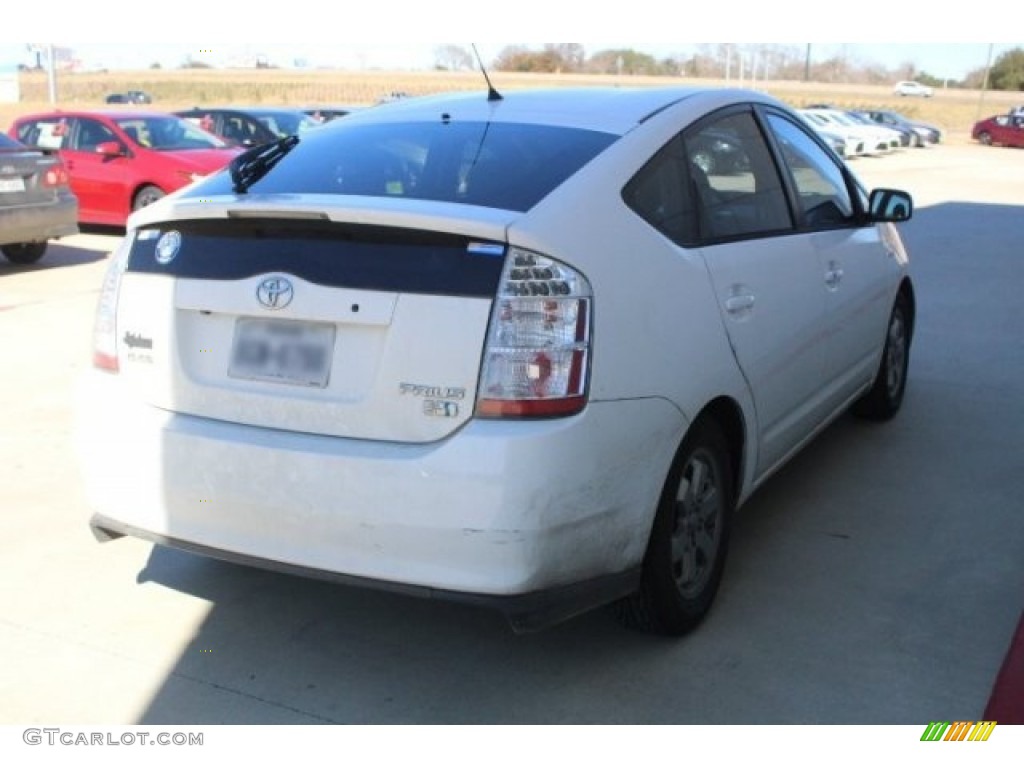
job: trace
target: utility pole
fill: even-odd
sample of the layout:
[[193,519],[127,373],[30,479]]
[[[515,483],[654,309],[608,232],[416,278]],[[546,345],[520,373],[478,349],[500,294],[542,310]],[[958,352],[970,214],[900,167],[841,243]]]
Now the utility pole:
[[977,122],[981,120],[985,94],[988,87],[994,48],[994,44],[990,43],[988,50],[987,59],[983,81],[979,98],[975,122]]
[[805,65],[804,74],[804,82],[810,82],[811,62],[811,51],[812,47],[809,42],[806,47]]

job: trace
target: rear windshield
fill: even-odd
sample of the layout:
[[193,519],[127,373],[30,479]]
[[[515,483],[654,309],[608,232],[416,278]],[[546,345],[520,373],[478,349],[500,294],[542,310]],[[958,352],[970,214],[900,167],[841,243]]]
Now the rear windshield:
[[114,121],[134,142],[144,147],[159,151],[173,151],[187,149],[212,149],[225,148],[227,144],[180,117],[169,115],[165,116],[154,116],[119,118]]
[[[248,189],[255,194],[325,194],[402,198],[455,202],[525,212],[614,141],[615,135],[573,128],[520,124],[458,123],[438,121],[434,122],[360,124],[341,120],[303,134],[296,146]],[[215,176],[193,188],[191,196],[200,197],[231,193],[231,179],[227,173]]]
[[257,111],[252,113],[255,118],[277,136],[282,137],[297,134],[301,134],[311,129],[319,127],[320,123],[307,115],[299,111],[293,112],[261,112]]

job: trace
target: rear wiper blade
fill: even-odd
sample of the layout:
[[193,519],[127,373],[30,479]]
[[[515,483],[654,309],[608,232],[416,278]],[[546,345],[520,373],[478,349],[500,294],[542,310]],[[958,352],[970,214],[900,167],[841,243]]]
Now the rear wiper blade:
[[245,194],[249,187],[261,179],[289,152],[299,143],[299,137],[295,135],[290,135],[275,141],[252,148],[234,158],[229,165],[229,169],[234,191],[239,194]]

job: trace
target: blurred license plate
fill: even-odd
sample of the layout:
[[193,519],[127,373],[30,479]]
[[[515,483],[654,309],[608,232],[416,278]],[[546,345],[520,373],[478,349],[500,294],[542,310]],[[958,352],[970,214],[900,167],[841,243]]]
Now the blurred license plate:
[[0,179],[0,192],[20,192],[25,190],[25,185],[23,179],[17,176],[16,178]]
[[328,382],[334,346],[335,325],[283,320],[270,320],[259,318],[239,318],[236,323],[228,375],[233,378],[266,381],[293,385],[325,388]]

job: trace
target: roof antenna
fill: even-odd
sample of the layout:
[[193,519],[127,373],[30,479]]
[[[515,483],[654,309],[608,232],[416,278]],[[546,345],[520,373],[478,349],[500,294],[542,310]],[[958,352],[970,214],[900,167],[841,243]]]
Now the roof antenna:
[[503,97],[493,86],[490,80],[486,69],[474,43],[471,43],[472,48],[480,66],[483,75],[488,86],[488,101],[499,101],[503,99]]

